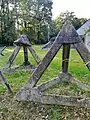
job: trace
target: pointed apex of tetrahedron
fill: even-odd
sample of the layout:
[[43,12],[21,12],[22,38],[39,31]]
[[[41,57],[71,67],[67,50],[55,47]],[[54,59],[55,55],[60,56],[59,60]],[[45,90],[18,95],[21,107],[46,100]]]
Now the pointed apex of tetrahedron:
[[77,43],[81,42],[81,38],[80,37],[76,31],[74,27],[69,20],[67,20],[60,31],[56,39],[58,40],[58,42],[63,44],[64,43],[69,43],[70,44]]
[[15,43],[15,44],[20,46],[24,45],[27,46],[31,46],[30,42],[29,41],[29,40],[26,35],[21,35],[20,38],[13,42]]

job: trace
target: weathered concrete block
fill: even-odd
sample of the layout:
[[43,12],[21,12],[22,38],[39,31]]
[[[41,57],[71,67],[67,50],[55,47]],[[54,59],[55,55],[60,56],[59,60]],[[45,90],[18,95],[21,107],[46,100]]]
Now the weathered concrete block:
[[[77,80],[74,79],[71,74],[68,73],[68,64],[69,60],[70,44],[74,44],[75,47],[78,52],[83,60],[87,65],[88,68],[90,68],[89,65],[90,58],[90,54],[88,50],[87,50],[80,37],[77,33],[75,29],[69,21],[67,21],[64,25],[63,27],[57,36],[53,44],[50,49],[45,56],[33,73],[30,79],[29,80],[21,90],[17,93],[16,98],[16,99],[23,100],[28,100],[36,102],[40,102],[44,104],[50,104],[65,105],[70,106],[85,107],[90,108],[90,99],[88,98],[77,97],[71,96],[67,96],[59,95],[61,96],[51,95],[47,95],[43,93],[43,91],[56,84],[64,81],[66,82],[73,83],[73,82],[77,84],[78,86],[83,88],[86,89],[89,87],[84,84],[83,84]],[[58,51],[60,50],[61,46],[63,46],[63,50],[62,71],[63,72],[59,73],[58,77],[50,81],[43,83],[40,85],[36,86],[37,83],[51,62],[54,58]],[[28,50],[33,51],[30,47],[29,47],[30,49]]]

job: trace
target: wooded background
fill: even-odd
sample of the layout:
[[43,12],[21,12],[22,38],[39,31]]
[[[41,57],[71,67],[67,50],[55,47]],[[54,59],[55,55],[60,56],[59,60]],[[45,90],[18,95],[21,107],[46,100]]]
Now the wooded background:
[[60,13],[60,14],[57,18],[53,20],[52,17],[52,7],[53,3],[52,0],[0,0],[0,46],[5,45],[9,46],[12,45],[13,45],[13,41],[17,39],[21,34],[26,34],[31,42],[35,44],[43,44],[47,42],[52,36],[56,36],[60,30],[60,29],[67,18],[71,20],[73,25],[77,29],[85,22],[88,20],[85,18],[77,18],[74,12],[71,12],[67,11],[63,13]]

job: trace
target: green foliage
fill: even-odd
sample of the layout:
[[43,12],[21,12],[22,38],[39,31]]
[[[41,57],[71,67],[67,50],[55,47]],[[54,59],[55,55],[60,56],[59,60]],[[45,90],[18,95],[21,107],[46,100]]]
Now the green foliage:
[[48,26],[50,23],[52,16],[52,2],[51,2],[47,0],[46,1],[44,0],[28,0],[27,2],[24,0],[22,0],[20,6],[21,14],[22,18],[22,22],[19,24],[21,25],[23,29],[20,32],[28,35],[29,38],[36,43],[45,43],[47,41],[48,31]]
[[0,36],[1,40],[0,38],[0,44],[5,44],[9,45],[13,43],[13,42],[16,38],[16,34],[15,30],[16,32],[15,25],[15,20],[13,14],[14,11],[10,9],[10,0],[1,0],[0,5],[1,6],[0,11],[0,21],[1,25]]
[[55,20],[52,20],[52,4],[53,4],[52,0],[1,0],[0,5],[0,25],[1,23],[0,30],[0,44],[12,45],[14,40],[16,40],[16,38],[22,34],[26,34],[31,41],[32,42],[38,44],[46,43],[49,39],[51,35],[52,36],[57,35],[66,19],[68,19],[72,21],[72,23],[77,30],[86,20],[85,18],[77,18],[73,11],[72,12],[66,11],[65,13],[61,13]]
[[76,30],[82,26],[80,25],[82,25],[88,20],[85,18],[77,18],[74,12],[71,12],[68,11],[64,12],[63,14],[63,12],[54,20],[53,20],[51,24],[52,24],[51,33],[51,35],[54,35],[52,34],[57,35],[60,30],[67,19],[71,21]]
[[40,42],[41,43],[45,43],[47,41],[48,31],[48,26],[50,23],[52,16],[52,2],[48,0],[44,1],[46,0],[15,0],[14,1],[10,0],[1,0],[0,5],[0,24],[1,22],[0,39],[1,37],[0,42],[1,44],[5,44],[9,45],[13,43],[13,42],[16,38],[18,36],[21,34],[26,34],[33,42],[38,43],[38,39]]

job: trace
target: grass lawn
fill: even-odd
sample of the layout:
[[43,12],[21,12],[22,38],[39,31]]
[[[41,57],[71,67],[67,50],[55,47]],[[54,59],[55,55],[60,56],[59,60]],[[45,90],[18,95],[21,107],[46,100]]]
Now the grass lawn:
[[[90,109],[71,107],[64,106],[50,105],[44,105],[36,103],[30,102],[20,102],[16,101],[13,99],[15,95],[28,80],[30,78],[31,74],[31,72],[18,72],[16,73],[8,74],[4,74],[4,75],[9,82],[13,90],[13,95],[9,94],[5,88],[1,83],[0,86],[0,120],[90,120]],[[69,72],[78,79],[83,82],[90,84],[90,72],[86,67],[84,63],[78,54],[76,50],[71,50],[69,68]],[[64,83],[62,83],[54,86],[45,92],[52,94],[52,93],[55,94],[71,95],[77,96],[90,97],[90,92],[89,90],[87,91],[81,89],[77,86],[74,84],[67,85]],[[61,51],[58,52],[58,53],[48,68],[43,75],[38,83],[39,84],[43,82],[47,81],[57,76],[61,70],[61,65],[62,55]],[[6,48],[4,52],[5,57],[0,56],[0,68],[4,67],[4,66],[13,50],[13,48]],[[23,63],[23,52],[22,49],[16,58],[13,64],[13,66],[19,65]],[[44,57],[47,52],[47,50],[41,50],[41,47],[43,46],[34,46],[34,47],[41,59]],[[29,55],[29,59],[32,64],[36,65],[36,63],[33,59],[33,58],[30,53]]]

